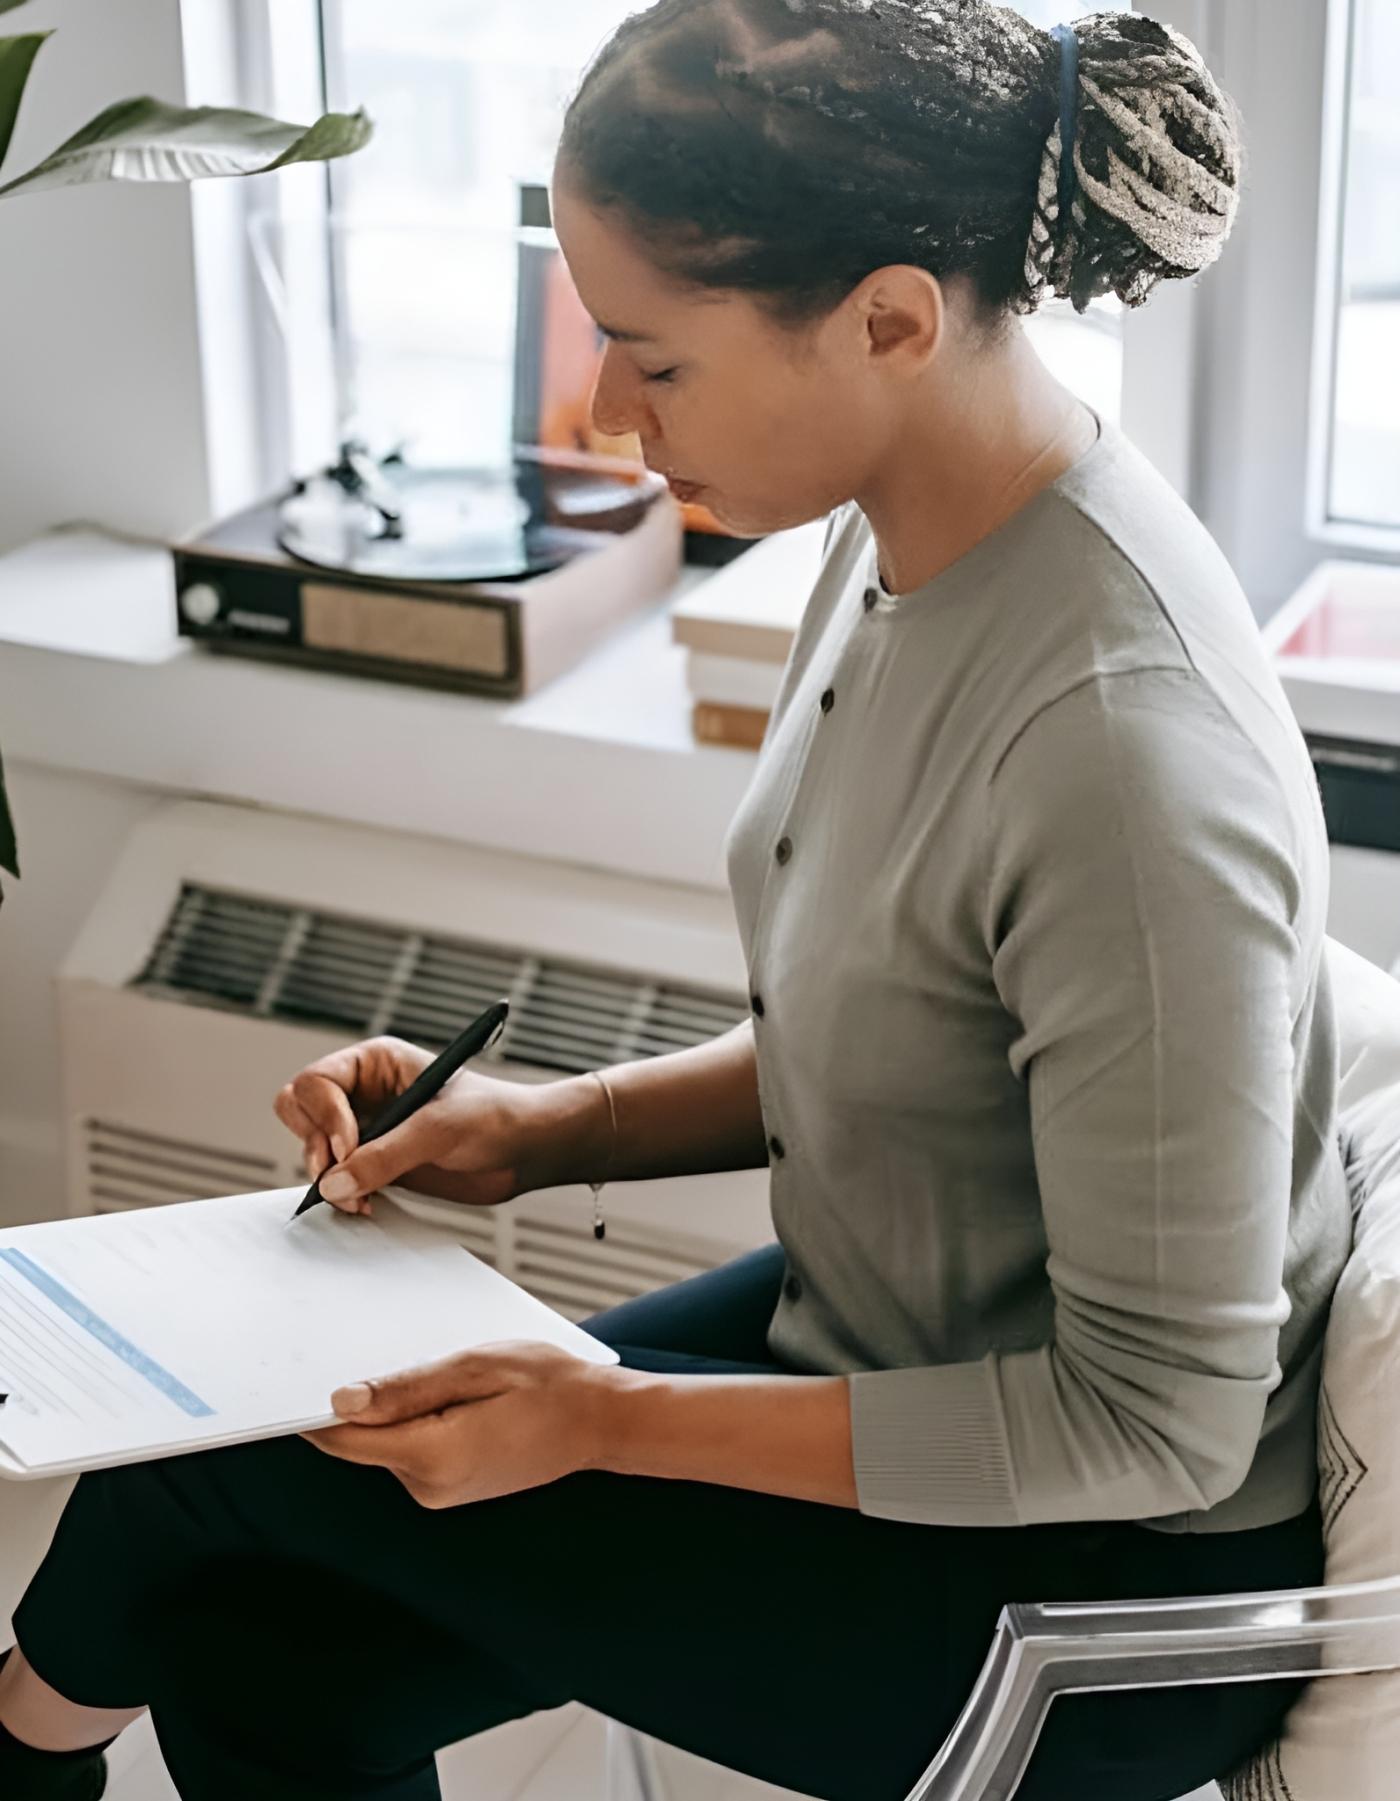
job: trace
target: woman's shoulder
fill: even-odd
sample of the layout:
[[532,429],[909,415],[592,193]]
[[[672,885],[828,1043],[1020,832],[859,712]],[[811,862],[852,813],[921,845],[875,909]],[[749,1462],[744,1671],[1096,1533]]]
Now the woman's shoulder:
[[1162,472],[1117,424],[1105,419],[1099,443],[1051,485],[1052,515],[1074,523],[1077,552],[1094,572],[1135,577],[1170,610],[1192,598],[1218,615],[1222,605],[1254,625],[1250,607],[1230,564],[1203,522]]

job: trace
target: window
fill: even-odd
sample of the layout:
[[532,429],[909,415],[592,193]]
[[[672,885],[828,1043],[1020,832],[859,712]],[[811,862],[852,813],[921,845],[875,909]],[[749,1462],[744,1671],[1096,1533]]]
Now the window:
[[1393,532],[1392,548],[1400,548],[1400,7],[1392,0],[1336,0],[1330,71],[1329,158],[1324,167],[1322,274],[1318,324],[1318,384],[1315,419],[1315,520],[1327,535],[1380,544]]
[[328,97],[333,106],[364,104],[377,122],[376,139],[366,152],[333,167],[331,227],[338,365],[356,420],[377,448],[407,437],[412,460],[426,464],[488,464],[504,460],[509,444],[519,182],[547,179],[568,98],[590,56],[634,6],[617,0],[414,0],[388,8],[378,0],[325,0],[321,13]]
[[[567,99],[596,49],[637,4],[632,0],[413,0],[389,8],[374,0],[322,0],[313,10],[326,103],[337,108],[363,103],[377,122],[376,139],[366,151],[329,169],[330,210],[308,223],[303,206],[294,244],[285,213],[253,223],[266,279],[294,260],[305,277],[311,231],[329,248],[333,375],[309,401],[306,368],[323,359],[302,325],[299,347],[282,346],[292,410],[328,407],[327,384],[338,392],[339,426],[363,437],[378,453],[403,440],[411,460],[425,465],[499,462],[509,446],[518,182],[547,179]],[[1111,418],[1118,418],[1122,371],[1122,311],[1112,301],[1097,303],[1082,319],[1061,301],[1046,307],[1029,324],[1034,343],[1058,376]],[[1021,9],[1043,27],[1064,16],[1063,0],[1027,0]],[[281,194],[295,186],[304,200],[308,183],[288,171]],[[291,431],[291,442],[308,443],[315,433]],[[288,296],[273,294],[275,309],[284,314]],[[285,29],[285,9],[272,29]]]

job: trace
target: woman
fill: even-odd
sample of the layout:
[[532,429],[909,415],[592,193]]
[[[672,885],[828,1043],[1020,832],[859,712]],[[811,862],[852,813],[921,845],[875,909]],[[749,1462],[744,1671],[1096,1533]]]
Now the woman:
[[[0,1786],[8,1796],[96,1794],[100,1746],[146,1703],[184,1797],[435,1797],[434,1748],[571,1697],[711,1759],[816,1797],[900,1801],[961,1710],[1004,1601],[1242,1591],[1321,1580],[1312,1424],[1323,1323],[1350,1229],[1336,1130],[1334,1013],[1322,958],[1328,850],[1312,769],[1241,592],[1203,528],[1124,438],[1053,381],[1017,323],[1047,293],[1141,304],[1159,278],[1192,275],[1215,259],[1235,212],[1239,157],[1231,110],[1189,42],[1145,18],[1100,14],[1050,36],[974,0],[664,0],[618,30],[571,103],[554,176],[555,223],[582,298],[610,339],[593,406],[602,431],[638,431],[649,461],[750,535],[830,515],[825,556],[727,852],[753,1017],[710,1045],[532,1089],[466,1071],[407,1127],[358,1149],[356,1119],[413,1078],[428,1054],[381,1039],[310,1066],[277,1099],[329,1198],[350,1211],[392,1179],[476,1205],[559,1183],[769,1165],[777,1244],[587,1322],[622,1358],[603,1370],[540,1344],[509,1344],[368,1385],[369,1407],[329,1430],[82,1476],[22,1605],[0,1691]],[[1165,1801],[1227,1770],[1274,1731],[1299,1685],[1280,1681],[1078,1696],[1054,1707],[1019,1793],[1027,1801]]]

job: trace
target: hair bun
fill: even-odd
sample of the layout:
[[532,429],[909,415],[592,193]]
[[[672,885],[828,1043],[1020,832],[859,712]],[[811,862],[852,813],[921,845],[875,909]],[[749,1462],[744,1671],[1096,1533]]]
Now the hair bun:
[[[1129,307],[1143,303],[1159,279],[1194,275],[1216,260],[1231,229],[1238,204],[1241,161],[1237,114],[1190,40],[1168,25],[1135,14],[1111,13],[1084,17],[1074,27],[1078,40],[1077,119],[1072,147],[1062,148],[1057,116],[1043,156],[1026,261],[1025,311],[1032,309],[1047,292],[1070,299],[1080,312],[1097,296],[1114,293]],[[1066,153],[1073,157],[1072,199],[1066,218],[1058,203],[1061,158]],[[1059,94],[1061,55],[1059,42],[1047,40],[1047,64]]]

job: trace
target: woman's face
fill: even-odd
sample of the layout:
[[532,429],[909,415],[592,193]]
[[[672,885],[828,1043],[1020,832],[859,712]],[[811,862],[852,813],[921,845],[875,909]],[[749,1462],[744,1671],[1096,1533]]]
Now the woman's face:
[[562,162],[555,168],[551,206],[555,230],[581,301],[609,337],[592,402],[593,424],[606,435],[637,432],[648,467],[704,489],[694,497],[736,534],[756,536],[821,517],[856,494],[889,438],[893,390],[876,377],[862,347],[866,326],[848,300],[804,333],[780,331],[745,295],[685,289],[656,268],[612,215],[592,208],[570,184]]

